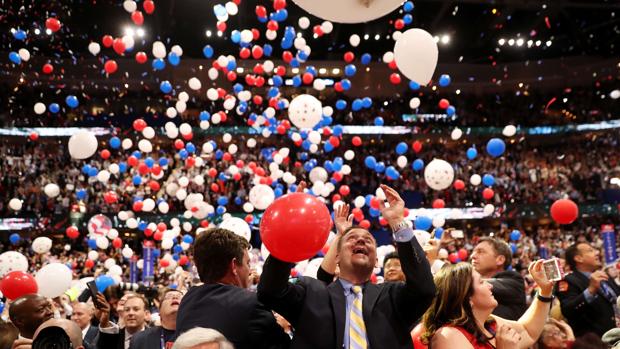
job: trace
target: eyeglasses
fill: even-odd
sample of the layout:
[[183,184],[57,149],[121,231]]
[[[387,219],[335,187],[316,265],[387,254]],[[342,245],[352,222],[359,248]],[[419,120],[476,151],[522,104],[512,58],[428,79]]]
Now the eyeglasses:
[[163,300],[167,300],[180,299],[183,297],[183,294],[179,292],[169,292],[164,296]]

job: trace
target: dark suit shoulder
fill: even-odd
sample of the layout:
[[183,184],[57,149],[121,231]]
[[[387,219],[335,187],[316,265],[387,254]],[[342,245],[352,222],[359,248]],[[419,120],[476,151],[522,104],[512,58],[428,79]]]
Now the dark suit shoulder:
[[136,345],[147,342],[151,337],[151,336],[155,336],[157,337],[159,342],[159,340],[161,335],[161,327],[159,326],[156,326],[145,329],[145,330],[135,334],[131,339],[132,342],[136,344],[135,348],[140,348],[140,347]]

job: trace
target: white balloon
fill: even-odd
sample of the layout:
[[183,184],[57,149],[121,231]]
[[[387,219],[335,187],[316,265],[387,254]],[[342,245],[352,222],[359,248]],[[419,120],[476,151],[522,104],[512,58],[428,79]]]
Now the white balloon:
[[[184,176],[179,178],[178,182],[181,187],[187,187],[189,184],[189,178]],[[197,195],[199,195],[198,193]]]
[[422,29],[414,28],[404,32],[395,43],[394,52],[394,58],[399,69],[404,76],[417,83],[424,86],[431,80],[437,64],[438,54],[438,47],[432,35]]
[[214,101],[218,99],[219,97],[217,90],[213,88],[209,88],[207,91],[207,98],[212,101]]
[[160,41],[157,41],[153,43],[152,48],[152,53],[155,58],[159,58],[162,59],[166,57],[166,48],[164,44]]
[[195,77],[193,77],[189,79],[188,83],[189,87],[193,90],[199,90],[201,87],[201,83],[199,79]]
[[271,187],[263,184],[260,184],[253,186],[249,193],[249,200],[256,209],[261,210],[265,210],[275,199],[275,193]]
[[249,148],[253,148],[255,147],[257,143],[256,139],[253,138],[249,138],[246,143],[247,147]]
[[303,94],[296,97],[290,102],[288,110],[289,118],[294,125],[299,128],[312,128],[321,121],[322,115],[322,105],[320,101],[312,95]]
[[440,159],[433,159],[425,168],[424,172],[424,176],[426,184],[431,188],[435,190],[442,190],[446,189],[451,185],[454,178],[454,170],[450,163]]
[[251,229],[247,222],[240,218],[236,217],[231,217],[224,220],[220,223],[219,228],[226,229],[244,238],[248,241],[250,241],[251,235]]
[[475,174],[470,177],[470,184],[475,185],[473,186],[478,186],[481,182],[481,176],[477,174]]
[[350,36],[349,41],[350,45],[354,47],[357,47],[360,43],[361,40],[359,36],[360,35],[354,34]]
[[87,256],[89,260],[95,261],[98,260],[99,256],[98,252],[96,250],[92,250],[90,251],[89,251]]
[[108,271],[108,274],[111,275],[115,275],[119,276],[123,274],[123,270],[122,270],[121,266],[117,265],[113,265],[115,266],[110,267]]
[[153,148],[152,149],[152,144],[149,140],[145,139],[143,139],[138,142],[138,147],[141,152],[148,153],[152,152]]
[[406,167],[408,162],[407,158],[403,155],[402,155],[397,158],[397,166],[401,168],[405,168]]
[[347,175],[351,173],[351,168],[350,166],[345,164],[345,165],[342,166],[341,173],[345,175]]
[[87,130],[79,130],[69,138],[68,146],[69,152],[72,158],[80,160],[86,159],[92,156],[96,152],[98,145],[97,139],[95,135],[91,132]]
[[308,28],[310,24],[310,20],[307,17],[303,16],[299,18],[298,23],[298,24],[301,29],[306,29]]
[[112,258],[108,258],[104,263],[104,265],[105,269],[109,270],[110,269],[115,265],[116,265],[116,261]]
[[177,56],[181,57],[183,54],[183,50],[180,45],[175,45],[171,47],[171,52],[175,53]]
[[18,252],[12,251],[6,251],[0,255],[0,279],[5,275],[10,272],[17,271],[28,272],[28,259],[22,254]]
[[620,90],[617,89],[610,92],[610,98],[615,99],[616,99],[620,98]]
[[39,115],[44,113],[46,111],[46,107],[45,104],[41,103],[42,102],[37,102],[34,106],[34,112]]
[[419,107],[421,102],[420,103],[420,99],[417,97],[415,97],[410,100],[409,105],[411,109],[415,109]]
[[155,134],[155,130],[152,127],[148,126],[143,129],[142,134],[145,138],[150,139],[154,138]]
[[356,208],[360,208],[364,206],[365,204],[365,198],[362,196],[357,196],[354,200],[354,205]]
[[42,254],[46,253],[51,249],[52,245],[52,241],[50,238],[46,237],[36,237],[38,238],[34,239],[31,246],[34,252],[38,254]]
[[437,228],[439,227],[443,227],[445,224],[445,218],[440,216],[437,216],[433,218],[432,223],[433,227]]
[[344,156],[345,159],[347,160],[351,160],[355,157],[355,153],[354,151],[349,149],[350,150],[345,151]]
[[31,58],[31,54],[30,53],[27,49],[23,48],[22,48],[18,50],[18,54],[23,61],[26,62]]
[[104,184],[108,182],[110,177],[110,172],[109,172],[106,170],[101,170],[103,171],[98,172],[97,177],[96,175],[97,180]]
[[119,236],[119,232],[115,229],[113,229],[113,228],[109,230],[106,235],[108,239],[113,240]]
[[38,294],[48,298],[54,298],[61,295],[71,287],[72,277],[72,272],[66,265],[59,263],[51,263],[42,267],[37,273],[35,277],[38,287]]
[[120,170],[119,164],[113,163],[108,167],[108,171],[112,174],[118,174]]
[[[353,0],[340,0],[336,1],[324,0],[293,0],[296,4],[307,12],[317,17],[327,20],[339,23],[359,23],[368,22],[386,15],[395,10],[402,5],[403,1],[399,0],[365,1]],[[324,22],[322,26],[324,33],[328,34],[334,26],[327,27],[325,24],[330,22]],[[329,31],[324,30],[329,28]]]
[[153,199],[149,198],[143,200],[143,205],[142,210],[145,212],[151,212],[155,207],[155,202]]
[[49,183],[44,187],[44,191],[47,196],[51,198],[53,198],[59,195],[60,191],[60,189],[58,185],[53,183]]
[[126,150],[130,149],[133,145],[133,141],[131,139],[127,138],[124,138],[122,142],[122,147],[125,151]]
[[312,130],[308,135],[308,139],[312,144],[316,145],[321,142],[321,134],[317,131]]
[[22,206],[23,204],[21,200],[17,198],[14,198],[9,201],[9,208],[10,208],[15,211],[18,211],[22,209]]
[[515,135],[517,130],[515,126],[513,125],[509,125],[505,126],[502,132],[503,135],[507,137],[511,137]]
[[169,209],[169,206],[167,202],[163,201],[158,204],[158,209],[160,212],[160,213],[164,214],[168,213]]
[[189,99],[189,94],[187,92],[183,91],[180,94],[179,92],[178,100],[186,103]]
[[100,46],[99,44],[95,42],[90,42],[88,46],[88,49],[91,54],[96,56],[100,51]]
[[313,82],[313,88],[319,91],[321,91],[325,89],[326,87],[326,82],[322,79],[315,79]]
[[238,12],[238,7],[235,2],[230,1],[225,4],[225,6],[226,10],[228,14],[228,15],[233,16],[237,14]]
[[254,207],[251,203],[247,202],[243,204],[243,208],[244,212],[248,213],[252,213],[254,211]]
[[172,248],[174,243],[173,240],[169,239],[163,239],[161,243],[161,245],[162,249],[166,249],[164,250],[170,249]]
[[192,224],[189,222],[184,222],[183,225],[183,230],[187,232],[190,232],[192,229]]
[[135,218],[131,217],[126,220],[126,224],[128,228],[133,229],[137,228],[138,226],[138,222]]
[[130,217],[128,213],[126,212],[128,211],[120,211],[117,216],[118,216],[118,217],[121,221],[125,221],[126,220]]
[[[321,25],[321,30],[326,34],[328,34],[332,32],[333,28],[333,23],[332,23],[329,21],[324,21]],[[308,12],[312,13],[309,11],[308,11]]]
[[495,209],[494,205],[492,204],[486,204],[483,209],[483,213],[486,215],[490,215],[494,213]]
[[180,125],[179,130],[182,135],[187,135],[191,133],[192,133],[192,127],[188,123],[184,123]]
[[132,13],[137,10],[137,5],[135,1],[129,0],[127,0],[123,2],[123,7],[128,13]]
[[461,138],[463,133],[461,129],[457,127],[451,132],[451,139],[453,140],[457,140]]
[[178,200],[184,200],[187,196],[187,191],[184,189],[179,189],[176,193],[175,195]]
[[126,51],[127,50],[132,50],[135,44],[135,41],[132,35],[125,35],[121,39],[125,46]]
[[178,111],[174,108],[172,107],[168,107],[166,110],[166,116],[171,119],[176,117],[178,115]]
[[[218,78],[219,74],[218,70],[215,68],[210,68],[208,71],[208,75],[209,79],[214,80],[215,80]],[[209,99],[214,100],[218,98],[216,97],[213,99],[210,96]],[[217,96],[217,91],[215,91],[215,92]]]
[[326,182],[328,178],[328,173],[323,167],[317,166],[310,171],[309,176],[309,180],[313,183],[318,182],[316,181]]
[[134,253],[133,250],[126,245],[125,246],[122,250],[122,253],[123,257],[128,259],[132,257]]
[[387,52],[386,51],[382,57],[382,61],[385,63],[391,63],[394,59],[394,53],[390,51]]
[[107,249],[109,246],[109,241],[106,237],[102,236],[100,236],[96,238],[96,244],[98,248],[103,249]]

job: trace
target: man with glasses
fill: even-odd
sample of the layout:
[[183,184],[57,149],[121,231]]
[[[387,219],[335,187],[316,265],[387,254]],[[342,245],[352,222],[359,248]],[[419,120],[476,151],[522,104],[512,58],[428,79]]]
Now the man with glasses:
[[174,341],[176,326],[176,320],[179,307],[183,294],[179,291],[175,289],[165,289],[159,300],[159,312],[162,325],[149,328],[135,335],[132,339],[130,345],[130,349],[151,349],[158,348],[162,349],[171,348]]

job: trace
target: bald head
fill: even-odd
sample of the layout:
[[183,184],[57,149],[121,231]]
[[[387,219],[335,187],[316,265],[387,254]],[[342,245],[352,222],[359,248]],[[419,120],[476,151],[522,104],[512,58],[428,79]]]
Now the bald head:
[[14,300],[11,304],[9,310],[9,316],[14,325],[18,328],[20,335],[28,339],[32,339],[35,331],[45,321],[53,317],[53,312],[51,302],[46,298],[36,294],[28,294]]
[[81,330],[77,324],[72,321],[65,319],[51,319],[44,322],[36,331],[34,335],[33,339],[36,340],[38,334],[44,329],[50,327],[58,327],[64,330],[68,336],[72,344],[73,348],[83,348],[82,343],[82,334]]

